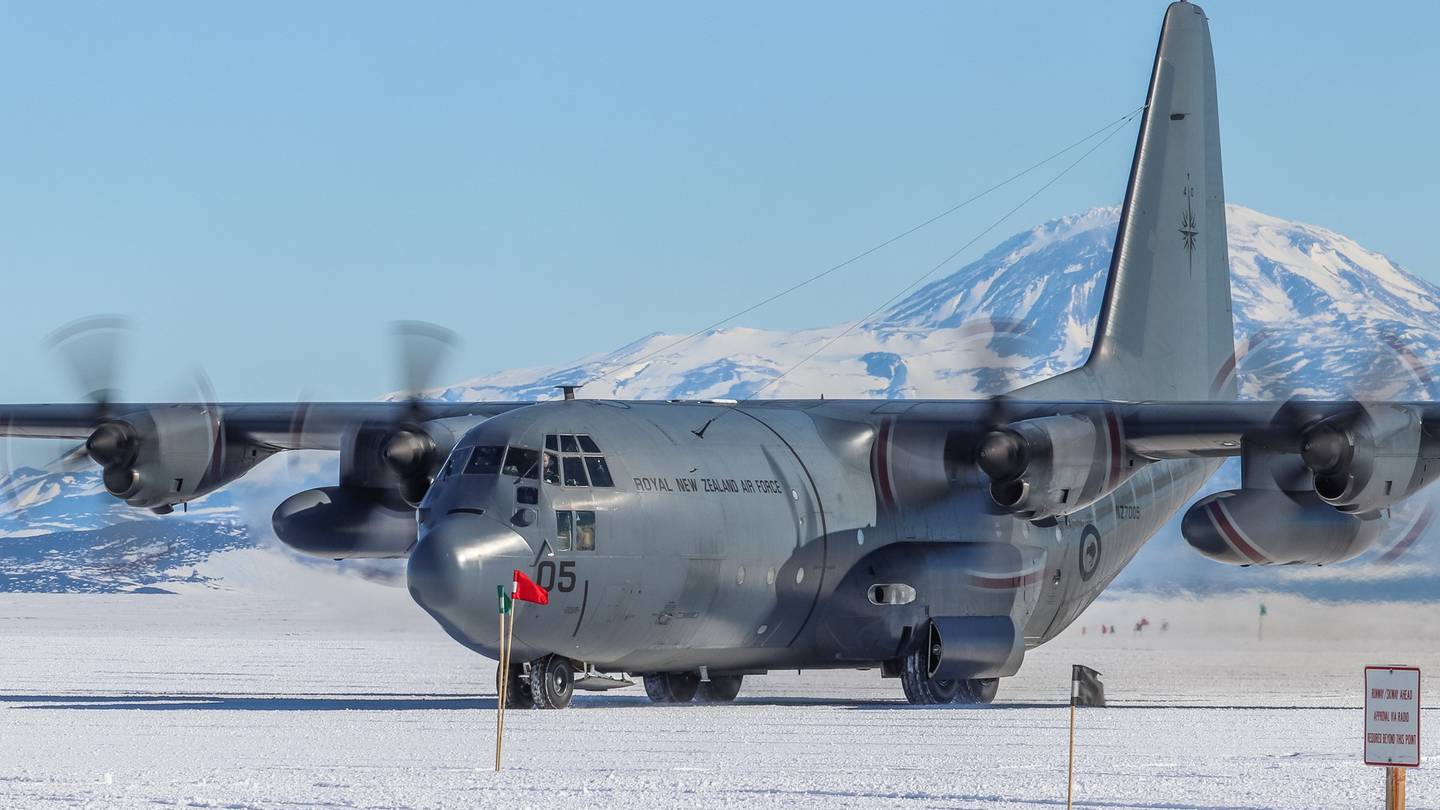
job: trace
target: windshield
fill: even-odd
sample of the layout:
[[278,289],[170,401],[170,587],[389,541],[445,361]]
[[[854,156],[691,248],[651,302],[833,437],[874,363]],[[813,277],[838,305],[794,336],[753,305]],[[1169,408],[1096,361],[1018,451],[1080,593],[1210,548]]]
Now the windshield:
[[473,452],[464,468],[464,474],[496,474],[499,470],[504,448],[499,446],[476,446]]

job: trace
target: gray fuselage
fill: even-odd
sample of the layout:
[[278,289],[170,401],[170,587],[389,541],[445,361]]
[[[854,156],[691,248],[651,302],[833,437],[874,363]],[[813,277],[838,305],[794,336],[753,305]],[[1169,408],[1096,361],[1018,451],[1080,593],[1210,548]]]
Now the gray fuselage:
[[[1051,638],[1074,620],[1213,472],[1216,461],[1179,460],[1151,463],[1133,474],[1111,496],[1044,527],[996,510],[971,463],[973,431],[957,431],[943,403],[824,401],[745,405],[574,400],[535,405],[486,420],[462,439],[420,509],[420,538],[410,556],[411,593],[455,639],[493,659],[499,633],[497,586],[507,586],[517,568],[549,590],[549,605],[518,604],[515,635],[517,661],[557,652],[605,671],[671,671],[754,672],[768,669],[872,666],[898,657],[929,617],[1009,617],[1019,653]],[[523,467],[499,468],[501,448],[519,448]]]

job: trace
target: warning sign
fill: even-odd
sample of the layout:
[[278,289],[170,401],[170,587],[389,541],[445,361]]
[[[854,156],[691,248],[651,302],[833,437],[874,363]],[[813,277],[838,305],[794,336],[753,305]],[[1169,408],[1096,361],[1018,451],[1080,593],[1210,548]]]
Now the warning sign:
[[1373,667],[1365,667],[1364,676],[1365,699],[1364,758],[1366,764],[1397,767],[1417,767],[1420,762],[1420,669],[1411,667]]

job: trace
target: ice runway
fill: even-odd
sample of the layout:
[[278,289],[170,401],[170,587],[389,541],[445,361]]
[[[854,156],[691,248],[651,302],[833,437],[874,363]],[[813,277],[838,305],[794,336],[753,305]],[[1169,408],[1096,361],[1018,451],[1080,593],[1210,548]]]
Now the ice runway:
[[[0,595],[0,804],[6,807],[700,807],[871,807],[1030,808],[1064,806],[1069,663],[1085,663],[1103,672],[1114,708],[1080,710],[1077,806],[1092,808],[1295,808],[1379,806],[1382,772],[1359,763],[1360,667],[1389,649],[1440,674],[1431,607],[1404,608],[1405,620],[1377,631],[1346,608],[1272,600],[1264,644],[1254,640],[1253,599],[1201,605],[1120,602],[1096,605],[1086,622],[1116,624],[1117,636],[1073,633],[1030,654],[1020,676],[1006,681],[993,708],[916,709],[901,703],[898,685],[871,672],[776,673],[748,680],[736,705],[654,706],[636,689],[578,698],[570,711],[509,713],[505,773],[493,774],[493,668],[447,639],[401,592],[349,581],[287,594],[244,589],[163,596]],[[1410,807],[1436,807],[1440,797],[1424,767],[1410,779]],[[1153,624],[1138,636],[1129,628],[1140,614]],[[1172,626],[1161,635],[1158,610]]]

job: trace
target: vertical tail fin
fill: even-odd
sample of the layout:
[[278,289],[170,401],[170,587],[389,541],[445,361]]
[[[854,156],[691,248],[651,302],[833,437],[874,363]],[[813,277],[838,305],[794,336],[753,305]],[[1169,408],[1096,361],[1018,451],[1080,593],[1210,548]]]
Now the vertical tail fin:
[[1019,396],[1053,399],[1077,398],[1193,400],[1228,399],[1235,397],[1233,326],[1214,65],[1207,20],[1201,7],[1187,2],[1174,2],[1165,15],[1091,355],[1083,367],[1023,389]]

